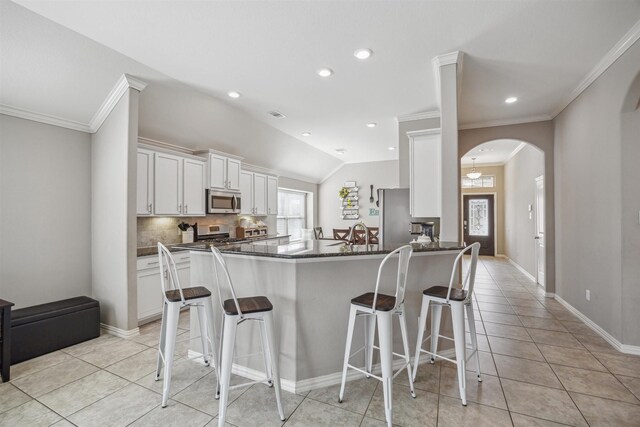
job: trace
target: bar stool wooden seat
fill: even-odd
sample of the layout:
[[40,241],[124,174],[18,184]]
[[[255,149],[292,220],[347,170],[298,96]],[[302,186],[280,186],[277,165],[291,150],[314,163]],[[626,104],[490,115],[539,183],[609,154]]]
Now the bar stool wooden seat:
[[[220,353],[218,367],[218,390],[215,397],[219,399],[219,427],[225,427],[226,412],[230,390],[256,383],[265,383],[270,387],[274,387],[279,416],[283,422],[285,419],[281,401],[281,390],[279,372],[279,354],[276,342],[273,320],[273,306],[267,297],[263,296],[237,298],[224,258],[217,248],[212,246],[214,273],[223,313],[222,334],[220,338]],[[231,388],[230,383],[237,327],[246,321],[256,321],[260,323],[260,330],[263,358],[265,369],[265,379],[236,385]],[[221,283],[218,265],[222,271],[227,286],[225,290],[230,294],[231,298],[222,297],[224,292]]]
[[158,243],[159,264],[161,275],[161,283],[164,300],[159,347],[155,380],[159,380],[162,367],[164,362],[164,375],[162,407],[166,407],[171,383],[171,376],[180,309],[186,307],[196,307],[200,326],[203,358],[205,365],[209,366],[211,359],[215,359],[215,342],[212,338],[215,327],[211,292],[205,287],[182,288],[179,281],[174,259],[169,251],[162,243]]
[[[476,361],[476,370],[478,381],[481,382],[480,362],[479,357],[472,299],[480,243],[476,242],[461,251],[455,260],[450,280],[449,286],[433,286],[423,291],[422,305],[419,319],[415,358],[413,372],[413,377],[415,381],[421,353],[425,353],[431,355],[431,363],[434,363],[436,358],[440,358],[456,364],[457,368],[459,389],[462,404],[466,406],[466,363],[468,359],[466,353],[465,326],[465,309],[467,315],[472,345],[470,359],[475,353]],[[438,338],[452,339],[439,334],[442,309],[443,305],[451,308],[456,358],[453,360],[437,354]],[[460,289],[453,286],[463,255],[471,251],[471,260]],[[432,306],[431,329],[431,335],[423,340],[425,325],[430,304]],[[430,338],[430,351],[423,350],[422,345]]]
[[[404,297],[409,263],[412,253],[412,248],[409,244],[395,250],[386,256],[381,263],[378,272],[375,291],[366,293],[352,299],[351,303],[341,385],[338,402],[343,402],[347,372],[348,368],[361,372],[367,377],[373,377],[383,382],[385,414],[388,426],[392,425],[392,381],[405,367],[408,375],[411,395],[415,398],[415,394],[411,369],[404,304]],[[396,290],[394,296],[379,293],[381,274],[386,263],[395,255],[399,255],[396,282]],[[365,346],[352,354],[351,347],[355,322],[358,316],[365,316]],[[404,354],[393,353],[392,320],[392,315],[398,315],[404,350]],[[382,373],[381,377],[372,374],[373,350],[378,349],[380,354]],[[365,355],[365,368],[359,368],[349,363],[350,358],[363,350]],[[404,363],[394,375],[392,368],[392,359],[394,355],[404,359]],[[373,345],[375,336],[376,320],[378,328],[379,347]]]

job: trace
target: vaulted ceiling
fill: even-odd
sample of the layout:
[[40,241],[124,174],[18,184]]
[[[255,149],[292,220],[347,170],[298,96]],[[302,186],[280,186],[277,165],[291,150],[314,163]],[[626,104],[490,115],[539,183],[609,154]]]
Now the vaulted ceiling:
[[[16,3],[53,21],[38,21],[38,27],[25,29],[25,23],[34,21],[22,7],[2,5],[2,72],[0,76],[0,103],[88,123],[119,75],[124,72],[159,85],[169,97],[173,87],[183,88],[206,104],[208,98],[242,112],[265,126],[246,136],[250,137],[265,132],[288,148],[309,145],[321,151],[301,151],[299,170],[314,167],[314,157],[325,172],[341,161],[367,161],[395,159],[398,153],[387,148],[397,145],[397,116],[438,109],[431,58],[456,50],[465,52],[459,118],[462,126],[504,120],[550,118],[567,100],[583,78],[640,19],[640,0],[602,1],[387,1],[365,2],[342,1],[250,2],[227,1],[195,2],[165,1],[42,1],[20,0]],[[187,117],[194,109],[156,105],[168,99],[154,95],[147,114],[141,117],[141,131],[153,138],[181,128],[179,122],[167,124],[168,117]],[[196,139],[206,140],[207,126],[200,129],[192,116],[188,127],[193,134],[184,136],[186,144],[197,145]],[[215,126],[233,126],[235,122],[209,116],[220,109],[206,109],[195,118],[200,122],[211,119]],[[367,60],[356,59],[353,54],[357,48],[371,48],[374,54]],[[230,146],[256,143],[236,136],[225,142]],[[319,77],[315,72],[325,66],[335,71],[329,78]],[[266,113],[275,109],[287,116],[279,120]],[[519,100],[510,106],[503,101],[511,95]],[[232,100],[226,94],[237,90],[242,96]],[[57,24],[75,31],[54,31]],[[347,149],[341,157],[335,149]]]

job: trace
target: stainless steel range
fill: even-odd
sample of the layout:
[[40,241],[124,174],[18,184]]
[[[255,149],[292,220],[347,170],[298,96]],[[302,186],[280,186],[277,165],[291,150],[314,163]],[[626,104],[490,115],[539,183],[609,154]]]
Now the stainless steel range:
[[238,238],[230,237],[230,230],[228,225],[197,225],[197,232],[194,236],[194,243],[208,243],[217,246],[228,244],[243,243],[251,241],[245,238]]

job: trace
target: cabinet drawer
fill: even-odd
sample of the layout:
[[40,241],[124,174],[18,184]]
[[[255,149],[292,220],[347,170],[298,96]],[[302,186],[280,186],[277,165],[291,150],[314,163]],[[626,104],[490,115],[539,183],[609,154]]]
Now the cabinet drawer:
[[[143,270],[147,269],[158,268],[159,264],[159,260],[158,255],[150,255],[152,256],[140,257],[137,260],[137,271]],[[185,264],[190,262],[190,256],[189,252],[182,252],[172,253],[176,264]]]

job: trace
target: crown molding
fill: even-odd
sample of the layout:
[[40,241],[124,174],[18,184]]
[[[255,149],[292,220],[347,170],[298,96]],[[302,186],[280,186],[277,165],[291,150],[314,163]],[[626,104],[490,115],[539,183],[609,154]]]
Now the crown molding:
[[580,83],[556,108],[551,115],[553,119],[558,115],[583,92],[599,77],[636,42],[640,39],[640,19],[607,53],[583,79]]
[[522,142],[513,150],[505,161],[504,164],[508,163],[508,162],[516,156],[520,151],[526,147],[527,143],[526,142]]
[[2,114],[19,118],[33,121],[56,126],[82,132],[91,133],[91,129],[87,124],[47,114],[32,111],[4,104],[0,104],[0,114]]
[[447,65],[456,64],[461,64],[463,59],[463,52],[459,51],[452,52],[440,55],[433,58],[433,62],[435,66],[440,67]]
[[432,110],[434,111],[429,111],[411,114],[401,115],[396,117],[397,123],[427,119],[440,118],[440,110]]
[[491,127],[503,126],[536,122],[547,121],[551,120],[552,116],[544,114],[546,115],[533,116],[520,118],[510,119],[492,120],[483,122],[479,122],[464,124],[460,125],[458,129],[463,130]]
[[[476,163],[475,165],[476,169],[495,167],[503,167],[506,163],[498,162],[482,163],[478,163],[476,158]],[[470,169],[474,166],[473,165],[472,163],[463,163],[461,158],[461,162],[460,165],[461,169]],[[465,156],[462,157],[466,157],[466,154]]]
[[440,70],[443,66],[456,64],[457,82],[457,97],[459,102],[461,94],[462,68],[464,53],[461,51],[456,51],[440,55],[433,58],[432,61],[434,71],[436,95],[436,100],[439,107],[441,106],[441,88],[440,90],[441,83]]
[[95,114],[89,123],[89,127],[91,130],[91,134],[97,132],[110,113],[124,94],[129,88],[141,91],[146,87],[146,83],[127,74],[122,74],[118,81]]
[[420,130],[410,131],[405,134],[410,138],[413,138],[423,136],[436,134],[440,134],[441,132],[441,128],[437,127],[439,128],[435,128]]

